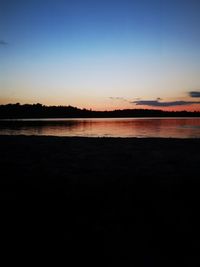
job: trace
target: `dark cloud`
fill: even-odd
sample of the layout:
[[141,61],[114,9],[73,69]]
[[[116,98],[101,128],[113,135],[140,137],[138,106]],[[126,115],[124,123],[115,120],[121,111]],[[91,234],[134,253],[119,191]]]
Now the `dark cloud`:
[[[130,104],[134,104],[140,106],[160,107],[167,107],[180,106],[196,104],[200,104],[200,101],[184,101],[180,100],[174,101],[162,101],[162,99],[158,97],[156,100],[142,100],[138,98],[136,100],[132,101],[126,99],[122,97],[108,97],[113,100],[118,100],[130,103]],[[193,93],[193,97],[200,97],[199,92],[191,92],[189,93]]]
[[189,94],[189,96],[195,98],[199,98],[200,96],[200,91],[190,91]]
[[0,45],[3,45],[4,46],[9,44],[5,41],[3,40],[0,40]]
[[178,106],[187,105],[196,104],[200,104],[200,102],[190,101],[173,101],[165,102],[161,102],[157,99],[158,100],[143,100],[130,102],[137,105],[141,105],[155,107],[167,107]]

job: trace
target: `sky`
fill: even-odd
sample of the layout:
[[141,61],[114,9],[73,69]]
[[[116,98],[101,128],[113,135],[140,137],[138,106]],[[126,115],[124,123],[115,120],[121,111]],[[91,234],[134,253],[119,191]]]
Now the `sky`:
[[0,0],[0,104],[15,103],[41,103],[47,105],[68,105],[96,110],[107,110],[129,108],[153,108],[167,110],[200,110],[200,0],[192,0],[89,0]]

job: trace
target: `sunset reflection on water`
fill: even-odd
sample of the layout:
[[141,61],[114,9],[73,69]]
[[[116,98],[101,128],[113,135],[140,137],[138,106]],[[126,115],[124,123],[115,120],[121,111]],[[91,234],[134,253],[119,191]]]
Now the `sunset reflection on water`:
[[141,138],[150,137],[161,137],[168,138],[166,137],[183,138],[200,138],[200,118],[109,118],[101,119],[57,119],[13,120],[5,120],[0,122],[0,135],[39,135],[62,136],[70,136],[93,137],[137,137]]

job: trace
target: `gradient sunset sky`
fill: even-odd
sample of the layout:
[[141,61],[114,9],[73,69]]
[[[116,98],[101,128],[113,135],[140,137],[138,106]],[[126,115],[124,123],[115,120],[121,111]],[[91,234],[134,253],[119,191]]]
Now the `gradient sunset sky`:
[[91,108],[97,110],[106,110],[128,108],[155,108],[171,110],[200,110],[200,0],[100,0],[0,0],[0,104],[13,103],[41,103],[47,105],[70,105],[82,108]]

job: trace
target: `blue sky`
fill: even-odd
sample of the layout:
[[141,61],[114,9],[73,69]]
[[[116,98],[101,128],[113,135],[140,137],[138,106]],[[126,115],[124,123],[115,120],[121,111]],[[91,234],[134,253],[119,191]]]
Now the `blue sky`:
[[190,91],[199,92],[200,82],[200,0],[166,0],[114,1],[54,0],[0,0],[0,103],[6,103],[10,102],[33,103],[38,102],[49,105],[70,105],[95,109],[134,108],[149,101],[181,103],[178,107],[198,109],[199,103],[194,105],[193,102],[198,102],[199,97],[191,97]]

